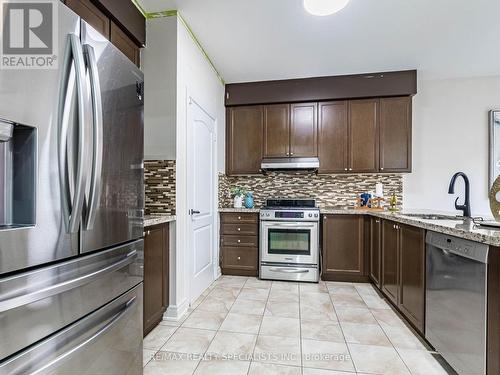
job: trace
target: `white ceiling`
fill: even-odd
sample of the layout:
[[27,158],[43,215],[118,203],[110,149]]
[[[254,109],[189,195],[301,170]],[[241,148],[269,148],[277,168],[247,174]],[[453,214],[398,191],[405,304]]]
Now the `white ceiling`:
[[223,77],[228,82],[238,82],[409,69],[418,69],[422,78],[447,78],[496,75],[500,75],[500,0],[352,0],[344,10],[331,16],[317,17],[307,14],[302,7],[302,0],[138,0],[148,12],[177,9],[188,23]]

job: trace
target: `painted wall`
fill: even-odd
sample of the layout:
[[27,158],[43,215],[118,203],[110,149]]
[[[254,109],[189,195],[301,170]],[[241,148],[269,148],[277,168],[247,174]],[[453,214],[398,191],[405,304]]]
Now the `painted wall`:
[[[455,172],[462,171],[468,175],[471,183],[471,206],[473,215],[490,215],[488,196],[488,110],[500,108],[500,76],[478,78],[420,81],[417,94],[413,102],[413,173],[404,177],[404,208],[427,208],[446,211],[454,211],[455,196],[447,194],[449,181]],[[463,197],[463,184],[460,179],[456,192]]]
[[147,36],[147,46],[142,53],[143,69],[145,77],[145,105],[144,112],[145,132],[144,151],[146,160],[175,160],[176,148],[176,128],[177,50],[176,46],[177,36],[177,27],[176,16],[167,18],[149,19],[146,24]]

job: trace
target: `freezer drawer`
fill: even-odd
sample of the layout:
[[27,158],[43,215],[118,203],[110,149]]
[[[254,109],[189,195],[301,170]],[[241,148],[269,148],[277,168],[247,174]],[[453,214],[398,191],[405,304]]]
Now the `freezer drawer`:
[[0,360],[55,332],[97,309],[142,282],[143,278],[143,241],[139,240],[129,244],[63,263],[8,278],[0,279]]
[[86,375],[104,374],[109,375],[138,375],[142,373],[142,283],[133,289],[100,309],[11,358],[0,363],[0,375],[56,374],[65,375],[71,374]]

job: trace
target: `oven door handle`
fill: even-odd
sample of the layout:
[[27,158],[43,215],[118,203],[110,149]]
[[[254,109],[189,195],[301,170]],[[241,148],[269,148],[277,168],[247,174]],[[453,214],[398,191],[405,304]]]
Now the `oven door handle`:
[[267,228],[275,228],[284,227],[289,228],[304,229],[308,229],[316,227],[319,223],[312,223],[308,224],[303,222],[299,223],[290,223],[278,222],[274,222],[272,223],[266,223],[263,225]]
[[309,273],[309,269],[291,268],[286,268],[274,267],[269,270],[273,272],[286,273]]

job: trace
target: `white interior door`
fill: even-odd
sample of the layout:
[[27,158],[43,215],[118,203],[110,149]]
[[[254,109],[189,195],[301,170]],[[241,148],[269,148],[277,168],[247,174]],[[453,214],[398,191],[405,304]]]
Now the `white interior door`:
[[188,173],[187,178],[189,194],[188,201],[188,206],[190,210],[190,225],[188,229],[190,280],[190,298],[193,302],[214,280],[214,269],[216,265],[214,254],[215,218],[214,209],[215,170],[214,161],[215,122],[195,100],[189,98],[187,119],[188,123]]

